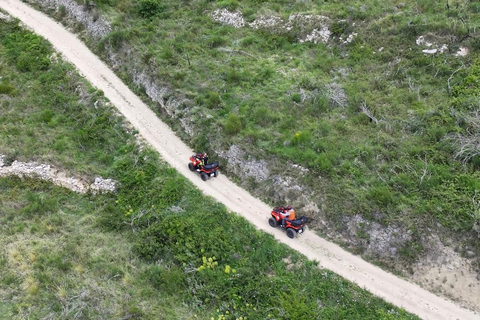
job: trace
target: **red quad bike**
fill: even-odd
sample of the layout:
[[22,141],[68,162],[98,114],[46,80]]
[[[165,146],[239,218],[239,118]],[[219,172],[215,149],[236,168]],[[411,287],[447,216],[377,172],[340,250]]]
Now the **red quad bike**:
[[272,217],[269,218],[269,223],[271,227],[275,227],[279,226],[285,229],[288,237],[293,239],[298,234],[302,234],[306,229],[306,224],[309,218],[302,216],[294,220],[284,219],[284,224],[281,223],[282,217],[281,213],[285,211],[283,207],[275,207],[271,212]]
[[194,155],[190,157],[190,163],[188,163],[188,168],[189,166],[190,171],[195,171],[199,172],[202,180],[205,181],[210,177],[217,177],[218,175],[218,166],[219,166],[217,161],[212,162],[214,163],[202,165],[202,160],[198,155]]

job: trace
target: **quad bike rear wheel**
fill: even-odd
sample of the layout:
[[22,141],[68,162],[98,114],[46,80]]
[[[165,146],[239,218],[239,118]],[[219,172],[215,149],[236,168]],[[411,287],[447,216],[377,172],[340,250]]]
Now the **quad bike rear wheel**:
[[206,173],[205,172],[201,172],[201,174],[200,175],[202,180],[205,181],[206,181],[208,177]]
[[296,231],[294,229],[290,228],[289,227],[286,231],[287,236],[292,239],[295,238]]
[[270,218],[269,219],[269,225],[272,227],[277,227],[278,224],[276,220],[272,217]]
[[188,167],[190,171],[194,171],[195,169],[194,165],[190,162],[189,164],[188,162]]
[[218,176],[218,172],[216,169],[214,172],[214,177],[217,177]]

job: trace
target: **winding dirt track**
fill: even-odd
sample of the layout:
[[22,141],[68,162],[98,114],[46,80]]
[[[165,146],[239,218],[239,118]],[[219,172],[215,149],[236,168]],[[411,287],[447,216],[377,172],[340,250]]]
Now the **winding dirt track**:
[[204,183],[197,174],[189,171],[187,167],[188,158],[193,152],[136,96],[129,90],[127,86],[74,35],[45,15],[35,10],[18,0],[0,0],[0,8],[6,11],[52,43],[55,48],[69,61],[75,65],[81,74],[96,87],[103,90],[104,94],[141,134],[161,155],[169,164],[190,180],[206,194],[218,200],[231,210],[242,215],[260,229],[272,234],[279,240],[313,260],[319,261],[321,266],[334,272],[368,290],[374,294],[425,319],[439,320],[444,319],[457,319],[461,320],[480,319],[480,315],[464,309],[417,286],[382,270],[345,251],[338,246],[323,239],[308,231],[302,236],[293,240],[287,238],[284,232],[271,228],[267,221],[271,207],[255,198],[222,175]]

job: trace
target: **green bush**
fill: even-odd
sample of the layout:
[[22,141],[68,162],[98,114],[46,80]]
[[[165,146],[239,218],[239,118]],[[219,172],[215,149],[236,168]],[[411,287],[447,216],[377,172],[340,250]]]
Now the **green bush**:
[[265,107],[259,107],[255,109],[254,114],[254,118],[255,124],[256,124],[263,127],[270,126],[275,123],[280,119],[279,115],[273,112],[269,109]]
[[331,171],[333,168],[333,164],[331,160],[330,155],[326,153],[322,153],[318,155],[317,159],[315,159],[314,164],[314,168],[320,171],[327,172],[327,173]]
[[174,54],[172,48],[168,46],[164,46],[161,51],[160,56],[161,58],[167,60],[171,60],[174,56]]
[[212,36],[208,41],[208,46],[211,48],[216,48],[221,46],[225,44],[226,44],[226,40],[224,37],[220,36]]
[[383,207],[387,207],[392,204],[393,200],[393,193],[389,187],[387,186],[377,186],[369,189],[368,196],[371,200],[375,201],[379,206]]
[[165,292],[171,295],[178,295],[183,293],[186,288],[186,275],[181,268],[175,267],[173,266],[169,268],[157,265],[152,265],[145,271],[145,275],[147,279],[147,281],[160,291]]
[[196,97],[195,101],[198,103],[203,105],[210,109],[218,109],[222,107],[222,101],[221,101],[219,93],[215,91],[211,90],[206,90],[204,93]]
[[140,0],[138,3],[138,11],[139,15],[143,18],[151,18],[158,14],[163,12],[164,11],[166,7],[162,4],[160,0]]
[[47,70],[50,65],[50,61],[48,57],[50,53],[50,46],[40,37],[34,34],[24,32],[22,33],[15,33],[7,34],[0,39],[1,43],[5,46],[7,55],[11,61],[15,61],[16,66],[20,71],[25,72],[40,70]]
[[109,33],[107,37],[108,41],[112,48],[118,50],[122,45],[127,38],[127,33],[124,31],[111,31],[113,32]]
[[219,7],[228,9],[229,11],[233,11],[237,9],[239,5],[238,1],[236,0],[221,0],[223,1],[218,1],[217,4]]
[[291,97],[292,101],[296,103],[298,103],[302,102],[302,98],[300,93],[293,93]]
[[346,33],[348,28],[348,24],[346,20],[336,21],[332,23],[329,29],[330,29],[331,33],[332,36],[339,37]]
[[225,121],[224,126],[225,131],[229,134],[232,135],[238,134],[243,128],[244,127],[243,123],[242,118],[235,114],[231,113]]
[[244,77],[244,74],[240,71],[233,67],[230,67],[227,71],[225,75],[225,79],[227,83],[236,85],[243,81]]
[[295,132],[291,140],[291,145],[294,146],[304,146],[309,145],[312,139],[312,135],[310,131],[306,130],[305,131],[301,131]]
[[16,90],[14,86],[11,84],[5,82],[1,82],[0,85],[0,94],[12,95],[13,97],[16,93]]

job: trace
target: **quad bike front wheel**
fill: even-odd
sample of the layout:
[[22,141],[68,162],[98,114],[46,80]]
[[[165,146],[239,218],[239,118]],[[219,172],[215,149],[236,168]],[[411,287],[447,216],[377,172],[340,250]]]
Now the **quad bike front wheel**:
[[201,174],[200,175],[202,180],[205,181],[206,181],[208,177],[206,173],[205,172],[201,172]]
[[267,221],[269,221],[269,225],[272,227],[277,227],[278,224],[276,220],[272,217]]
[[214,172],[214,177],[217,177],[218,176],[218,172],[216,169]]
[[296,231],[294,229],[290,228],[289,227],[286,231],[287,236],[292,239],[295,238]]
[[188,167],[190,171],[194,171],[195,169],[194,165],[190,162],[189,164],[188,162]]

